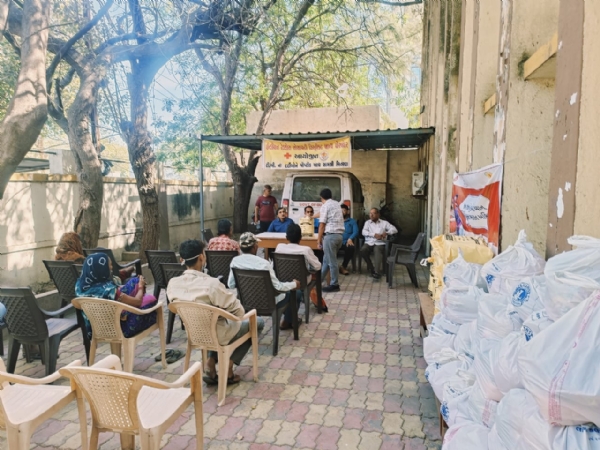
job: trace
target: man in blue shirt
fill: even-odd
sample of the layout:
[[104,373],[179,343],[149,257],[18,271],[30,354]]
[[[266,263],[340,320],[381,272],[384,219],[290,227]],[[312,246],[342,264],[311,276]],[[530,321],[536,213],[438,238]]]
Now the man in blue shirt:
[[353,259],[359,232],[358,226],[356,220],[350,217],[350,213],[349,208],[346,204],[342,204],[341,206],[344,219],[344,224],[345,230],[343,236],[342,248],[344,251],[344,257],[342,265],[339,270],[343,275],[349,275],[347,268],[348,263]]
[[287,210],[281,206],[277,211],[277,217],[270,225],[267,232],[272,232],[285,233],[289,225],[294,223],[293,220],[287,217]]

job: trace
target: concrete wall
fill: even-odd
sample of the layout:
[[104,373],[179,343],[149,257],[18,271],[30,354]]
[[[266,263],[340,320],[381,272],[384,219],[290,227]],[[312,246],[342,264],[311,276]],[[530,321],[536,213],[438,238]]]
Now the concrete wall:
[[[572,183],[575,194],[575,213],[571,223],[573,233],[600,236],[600,204],[595,197],[600,190],[600,161],[597,150],[600,134],[597,119],[600,114],[600,95],[595,85],[600,66],[599,44],[600,6],[595,2],[578,2],[578,10],[585,14],[574,14],[571,6],[559,0],[502,0],[498,2],[465,1],[459,2],[430,2],[425,5],[422,68],[422,126],[436,126],[436,135],[423,150],[421,165],[428,164],[429,194],[426,216],[429,236],[447,231],[447,204],[453,163],[462,171],[474,170],[495,162],[504,163],[504,177],[501,218],[501,250],[514,242],[520,229],[524,229],[540,254],[548,250],[551,208],[557,209],[548,187],[556,185],[566,192],[571,183],[557,183],[560,172],[554,169],[551,160],[561,164],[576,164],[576,183]],[[569,118],[569,132],[558,133],[558,123],[567,120],[556,112],[556,103],[560,100],[556,85],[566,79],[578,79],[579,73],[571,73],[560,65],[560,50],[565,30],[583,30],[581,88],[559,93],[567,99],[567,108],[581,100],[581,110],[576,120]],[[551,57],[538,73],[524,79],[523,63],[558,32],[558,62]],[[454,32],[457,17],[462,17],[458,37],[460,43],[459,74],[456,82],[453,61],[456,38]],[[579,132],[577,152],[567,154],[560,143]],[[495,93],[497,100],[496,108],[484,115],[483,105]],[[561,234],[560,251],[565,249],[566,238]],[[577,53],[581,45],[569,50]],[[540,61],[542,51],[534,60]],[[457,138],[455,154],[452,148]],[[456,125],[456,136],[451,132]]]
[[[416,150],[400,151],[352,151],[352,168],[339,170],[354,174],[361,183],[367,212],[371,207],[378,207],[383,203],[393,201],[393,216],[403,229],[405,235],[415,235],[420,231],[419,200],[415,200],[411,195],[412,172],[418,171],[418,154]],[[384,129],[386,121],[379,106],[359,106],[348,109],[342,108],[331,108],[284,110],[273,111],[264,133],[295,133],[370,130]],[[263,184],[270,184],[273,188],[273,194],[280,203],[285,177],[289,171],[281,170],[264,169],[260,161],[255,174],[259,181],[255,184],[249,209],[249,218],[254,213],[254,201],[262,193]],[[260,117],[260,112],[253,112],[247,115],[247,133],[253,133]],[[382,191],[381,184],[385,185]]]
[[[50,280],[42,261],[46,259],[53,259],[55,247],[64,232],[72,230],[75,215],[78,205],[79,187],[75,176],[65,176],[30,174],[16,174],[12,179],[0,204],[0,286],[31,286],[37,290]],[[140,237],[142,224],[138,193],[134,180],[126,179],[104,178],[104,198],[99,245],[113,249],[118,260],[123,250],[137,250],[136,242]],[[188,238],[197,238],[200,234],[197,182],[165,181],[166,186],[171,249],[176,249],[180,242]],[[216,183],[205,184],[205,227],[215,230],[217,219],[224,217],[231,218],[233,214],[233,188],[231,183]]]
[[583,234],[600,238],[600,202],[598,198],[600,191],[600,164],[598,147],[600,140],[600,128],[597,121],[600,116],[600,94],[597,81],[600,70],[600,32],[600,2],[585,1],[583,60],[579,146],[577,166],[576,205],[574,228],[575,234]]
[[502,206],[502,223],[500,241],[501,248],[506,248],[516,241],[519,230],[525,229],[529,239],[534,245],[537,251],[543,254],[545,249],[548,209],[548,191],[550,171],[550,158],[552,147],[554,110],[554,79],[539,79],[524,80],[519,66],[541,46],[551,39],[558,27],[558,0],[545,0],[541,1],[512,1],[512,22],[510,40],[510,64],[508,106],[502,119],[496,110],[496,119],[506,121],[506,147],[504,157],[504,176]]

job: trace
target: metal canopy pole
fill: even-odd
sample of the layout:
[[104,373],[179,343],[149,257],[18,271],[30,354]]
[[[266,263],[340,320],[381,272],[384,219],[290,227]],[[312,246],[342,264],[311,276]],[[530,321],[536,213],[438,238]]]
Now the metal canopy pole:
[[200,134],[198,138],[199,140],[199,182],[200,186],[199,193],[200,222],[200,238],[204,241],[204,199],[203,184],[204,180],[203,173],[203,154],[202,135]]

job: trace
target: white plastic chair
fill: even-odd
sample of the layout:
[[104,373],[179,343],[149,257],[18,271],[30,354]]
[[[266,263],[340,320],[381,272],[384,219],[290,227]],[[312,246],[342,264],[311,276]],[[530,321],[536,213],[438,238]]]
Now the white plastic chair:
[[[196,449],[203,450],[203,409],[201,371],[201,363],[196,363],[175,382],[170,383],[121,371],[120,358],[114,354],[109,356],[91,367],[69,367],[61,369],[60,373],[72,380],[78,395],[82,395],[89,403],[92,415],[92,428],[89,445],[90,449],[98,449],[99,432],[113,432],[121,434],[121,445],[123,449],[135,449],[135,436],[139,435],[142,450],[151,449],[160,449],[161,439],[165,432],[186,409],[190,404],[194,404],[196,430]],[[82,441],[86,433],[85,422],[81,422]],[[190,388],[183,387],[189,383]]]
[[[189,366],[192,349],[202,349],[202,367],[204,372],[204,364],[207,360],[208,350],[218,352],[218,405],[221,406],[225,401],[230,358],[233,351],[247,340],[252,338],[253,364],[253,371],[254,381],[258,381],[258,340],[257,313],[254,309],[246,313],[243,317],[239,318],[228,312],[216,307],[201,303],[185,301],[177,301],[169,303],[169,309],[180,316],[184,324],[187,335],[187,348],[184,365],[184,371]],[[225,346],[219,345],[216,326],[220,317],[235,322],[250,320],[249,332],[230,344]]]
[[[92,338],[90,344],[89,366],[94,364],[97,345],[100,342],[110,343],[111,353],[120,357],[122,347],[124,359],[123,367],[126,372],[133,372],[136,345],[155,330],[159,330],[160,338],[162,367],[166,369],[165,348],[165,334],[163,310],[163,302],[159,301],[154,307],[147,309],[139,309],[117,301],[85,297],[81,297],[72,300],[72,304],[77,308],[82,310],[90,321],[92,329]],[[157,322],[145,330],[130,338],[124,336],[121,327],[121,315],[123,311],[139,315],[149,314],[156,311],[157,315]]]
[[[37,428],[43,423],[74,400],[77,400],[80,420],[84,425],[86,422],[86,416],[83,398],[77,398],[75,389],[70,386],[56,386],[50,385],[62,376],[58,371],[44,378],[36,379],[7,373],[4,361],[0,357],[0,428],[6,429],[9,450],[28,450],[30,446],[30,439]],[[84,429],[82,433],[82,449],[87,450],[87,433]],[[66,366],[70,368],[81,366],[81,361],[77,360]]]

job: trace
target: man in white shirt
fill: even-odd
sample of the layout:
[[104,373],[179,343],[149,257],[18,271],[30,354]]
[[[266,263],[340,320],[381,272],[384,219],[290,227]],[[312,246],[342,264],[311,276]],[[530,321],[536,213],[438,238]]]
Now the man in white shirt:
[[[291,224],[286,231],[286,238],[289,243],[287,244],[278,244],[276,251],[278,253],[297,254],[295,255],[303,254],[305,259],[307,270],[310,272],[321,270],[321,264],[311,248],[303,245],[299,245],[301,240],[302,234],[300,226],[296,224]],[[309,275],[308,281],[310,282],[311,278]]]
[[[186,240],[180,246],[180,259],[187,269],[183,274],[170,280],[167,289],[167,297],[172,301],[186,301],[202,303],[220,308],[240,318],[244,316],[245,311],[234,291],[226,289],[218,279],[209,276],[202,271],[206,261],[204,253],[205,244],[197,240]],[[217,337],[221,345],[227,345],[249,332],[249,321],[229,321],[221,317],[217,323]],[[231,356],[228,377],[228,384],[234,384],[240,382],[240,377],[233,374],[233,364],[239,365],[252,344],[259,345],[248,340],[236,349]],[[203,379],[208,385],[218,385],[216,366],[219,355],[215,352],[208,352],[208,360],[205,368],[206,372]],[[258,316],[257,321],[258,332],[260,333],[264,326],[264,320]]]
[[[378,271],[385,256],[385,247],[387,236],[392,235],[397,233],[397,229],[387,221],[380,219],[380,214],[378,208],[372,208],[369,213],[370,219],[364,225],[362,233],[365,238],[365,242],[360,250],[360,254],[366,262],[369,271],[375,279],[382,278]],[[375,253],[375,265],[374,267],[370,254]]]
[[[290,301],[290,291],[297,290],[300,288],[300,283],[297,279],[290,282],[283,282],[279,281],[270,262],[263,258],[256,256],[259,239],[255,237],[253,233],[247,232],[241,235],[239,242],[242,253],[242,255],[233,258],[230,266],[231,270],[235,268],[253,270],[268,270],[270,273],[271,281],[275,290],[281,292],[288,292],[288,294],[281,293],[276,298],[277,305],[282,306]],[[292,329],[292,309],[288,307],[285,311],[283,320],[280,329]],[[235,288],[236,286],[233,270],[229,271],[228,288]]]
[[339,269],[337,261],[337,254],[342,245],[343,239],[343,234],[345,230],[343,214],[340,206],[338,202],[332,199],[332,191],[328,188],[324,188],[320,194],[321,200],[323,204],[319,213],[319,225],[318,240],[319,248],[323,248],[324,256],[321,274],[322,280],[326,280],[327,271],[331,273],[331,278],[330,285],[322,288],[324,292],[334,292],[340,290],[338,279],[339,275]]

